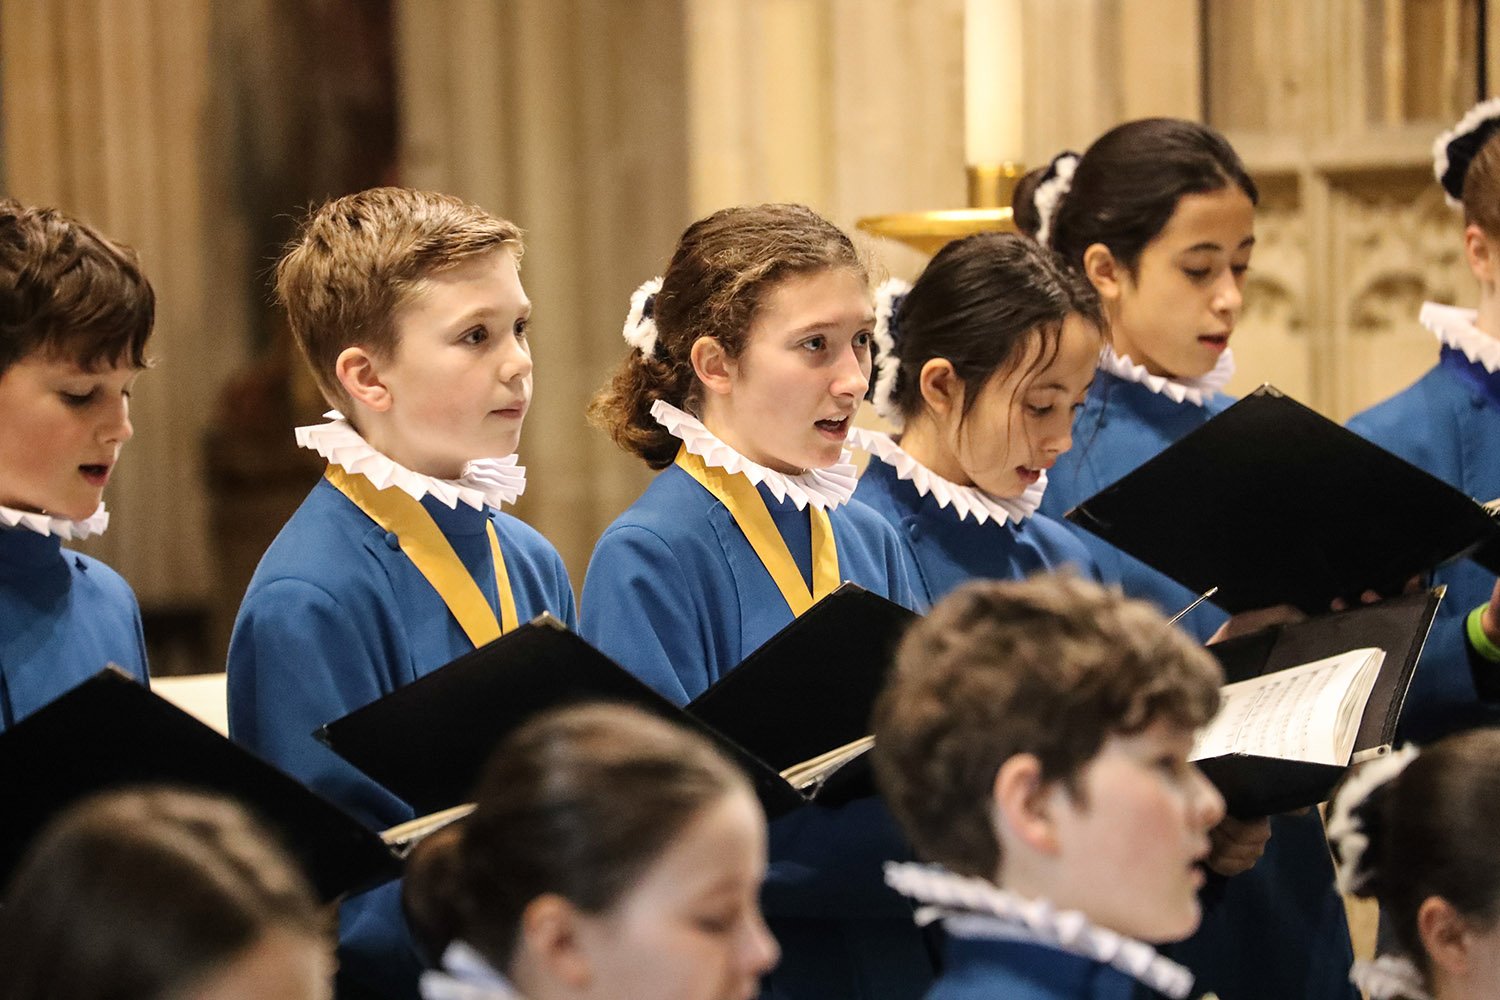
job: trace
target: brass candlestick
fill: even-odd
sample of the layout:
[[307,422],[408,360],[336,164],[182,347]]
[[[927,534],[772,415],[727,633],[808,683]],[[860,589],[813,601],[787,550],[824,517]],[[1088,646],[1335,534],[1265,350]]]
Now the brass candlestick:
[[966,167],[970,208],[886,214],[861,218],[855,223],[860,230],[903,243],[929,256],[954,239],[985,231],[1015,231],[1010,204],[1014,189],[1024,171],[1024,166],[1011,162],[994,164],[979,164]]

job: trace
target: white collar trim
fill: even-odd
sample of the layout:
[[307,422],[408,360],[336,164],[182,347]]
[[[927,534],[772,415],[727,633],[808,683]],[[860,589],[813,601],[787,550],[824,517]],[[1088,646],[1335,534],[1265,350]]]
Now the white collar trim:
[[461,941],[455,941],[446,948],[441,959],[441,969],[424,971],[420,980],[420,992],[424,1000],[523,1000],[506,977],[496,970],[472,947]]
[[1046,900],[1025,898],[979,878],[960,876],[938,866],[909,863],[886,862],[885,882],[898,892],[922,904],[915,916],[920,925],[941,919],[947,932],[957,937],[1031,941],[1109,965],[1174,1000],[1181,1000],[1190,993],[1194,977],[1187,968],[1157,953],[1150,945],[1095,925],[1081,912],[1060,910]]
[[28,529],[44,536],[55,536],[63,540],[79,540],[103,533],[107,527],[110,517],[102,501],[95,512],[89,517],[81,521],[58,517],[46,513],[32,512],[0,506],[0,527]]
[[810,505],[819,509],[832,510],[848,502],[857,484],[857,469],[850,461],[850,454],[846,449],[841,455],[839,463],[827,468],[810,470],[796,475],[782,473],[751,461],[716,436],[692,415],[662,400],[655,400],[651,408],[651,415],[668,433],[682,441],[688,452],[701,458],[706,466],[722,468],[730,473],[743,475],[757,486],[764,484],[779,501],[791,500],[800,511]]
[[1493,374],[1500,369],[1500,341],[1479,330],[1475,325],[1477,311],[1426,301],[1419,312],[1419,322],[1444,345],[1462,352],[1471,362],[1481,364],[1489,374]]
[[1116,354],[1112,347],[1106,346],[1101,353],[1099,368],[1122,379],[1142,385],[1154,393],[1164,395],[1178,403],[1184,402],[1201,407],[1227,384],[1235,370],[1232,349],[1226,348],[1213,369],[1202,377],[1194,379],[1180,379],[1150,374],[1145,366],[1134,363],[1129,356]]
[[338,410],[331,410],[324,414],[329,423],[295,428],[298,446],[315,451],[332,464],[340,466],[347,472],[363,475],[379,490],[394,486],[419,501],[429,494],[452,510],[461,502],[476,510],[482,510],[485,505],[498,509],[504,504],[512,504],[525,490],[525,468],[518,465],[514,454],[500,458],[487,458],[467,462],[459,480],[449,480],[428,476],[402,466],[371,446]]
[[940,508],[952,508],[960,520],[972,516],[979,525],[991,519],[999,526],[1013,520],[1018,523],[1033,515],[1039,506],[1047,485],[1047,477],[1044,470],[1037,482],[1029,486],[1020,497],[1011,499],[993,496],[973,486],[961,485],[944,478],[922,464],[903,449],[888,434],[857,428],[850,433],[851,444],[894,468],[899,479],[910,481],[921,496],[931,495]]

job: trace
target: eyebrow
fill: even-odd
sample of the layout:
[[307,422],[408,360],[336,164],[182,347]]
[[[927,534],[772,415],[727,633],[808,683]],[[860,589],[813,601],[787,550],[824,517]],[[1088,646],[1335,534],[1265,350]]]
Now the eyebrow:
[[[1182,253],[1189,253],[1201,251],[1207,251],[1218,252],[1224,249],[1220,244],[1210,241],[1206,241],[1194,245],[1185,249]],[[1253,246],[1256,241],[1256,237],[1252,235],[1243,240],[1235,249],[1244,249]]]
[[[788,334],[799,336],[810,333],[831,331],[841,329],[845,324],[839,320],[815,322],[802,327],[793,328]],[[873,313],[860,317],[859,325],[863,327],[873,324],[875,320]]]
[[[485,306],[480,306],[445,322],[455,327],[467,324],[483,318],[499,315],[501,310]],[[525,299],[516,314],[517,318],[529,318],[534,309],[531,300]]]

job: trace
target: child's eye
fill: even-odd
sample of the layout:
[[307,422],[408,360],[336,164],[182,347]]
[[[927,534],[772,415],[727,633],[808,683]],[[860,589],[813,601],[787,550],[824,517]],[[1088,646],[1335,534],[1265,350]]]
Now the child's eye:
[[460,342],[465,344],[476,345],[483,343],[488,340],[489,335],[487,329],[482,326],[478,326],[466,331],[460,338]]
[[861,349],[866,349],[870,347],[873,339],[873,334],[869,331],[861,331],[855,335],[854,342],[855,347]]
[[1040,405],[1027,404],[1026,410],[1034,417],[1044,417],[1052,413],[1055,408],[1054,404]]
[[1195,282],[1200,282],[1206,280],[1211,273],[1211,268],[1188,268],[1184,267],[1182,272]]
[[530,324],[528,319],[523,318],[516,321],[513,328],[513,334],[517,340],[523,340],[528,336]]
[[826,344],[826,338],[820,335],[809,338],[801,343],[801,347],[806,350],[814,353],[823,350]]
[[699,929],[706,933],[713,935],[726,935],[732,931],[734,924],[733,916],[701,915],[694,920]]
[[96,391],[91,389],[89,392],[81,394],[67,392],[65,391],[59,393],[62,398],[67,405],[75,407],[82,407],[87,405],[95,399]]
[[1235,264],[1231,266],[1231,270],[1237,277],[1245,275],[1248,271],[1250,269],[1248,264]]

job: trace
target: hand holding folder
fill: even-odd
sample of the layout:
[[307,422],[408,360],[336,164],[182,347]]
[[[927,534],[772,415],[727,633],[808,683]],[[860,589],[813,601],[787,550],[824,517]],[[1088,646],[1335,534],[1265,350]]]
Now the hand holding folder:
[[1404,698],[1442,595],[1440,590],[1395,598],[1309,620],[1277,626],[1206,647],[1219,659],[1229,681],[1221,714],[1200,735],[1198,766],[1223,794],[1230,814],[1243,818],[1265,816],[1310,806],[1325,800],[1350,763],[1388,752],[1393,744]]

